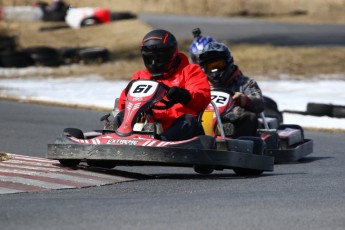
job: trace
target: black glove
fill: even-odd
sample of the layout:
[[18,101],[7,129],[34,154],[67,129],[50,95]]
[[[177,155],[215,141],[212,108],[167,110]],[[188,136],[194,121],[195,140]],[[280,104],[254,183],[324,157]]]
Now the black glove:
[[135,81],[137,80],[131,80],[128,84],[125,89],[125,95],[127,96],[128,93],[131,87],[134,82]]
[[168,92],[167,97],[169,100],[170,101],[175,104],[178,103],[180,103],[184,105],[188,103],[191,99],[191,96],[188,90],[175,86],[172,86]]

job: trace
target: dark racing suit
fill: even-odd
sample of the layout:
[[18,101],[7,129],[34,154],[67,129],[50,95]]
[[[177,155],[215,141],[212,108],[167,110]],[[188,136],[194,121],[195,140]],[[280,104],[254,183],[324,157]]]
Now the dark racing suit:
[[232,123],[235,127],[235,132],[231,137],[248,136],[255,136],[257,131],[258,125],[257,115],[264,111],[264,102],[262,93],[260,88],[255,80],[243,75],[239,68],[235,65],[235,70],[230,77],[228,82],[224,85],[224,89],[231,94],[239,92],[246,95],[246,104],[244,107],[236,106],[230,111],[226,114],[222,116],[223,122],[228,122]]
[[[190,64],[186,55],[179,53],[180,63],[174,73],[168,78],[157,79],[157,81],[161,82],[170,87],[175,86],[187,89],[191,96],[190,101],[186,104],[177,103],[170,108],[165,110],[154,110],[154,117],[162,123],[163,128],[162,139],[173,140],[181,140],[190,138],[197,135],[203,134],[203,129],[196,119],[200,111],[204,110],[210,102],[210,86],[206,76],[198,64]],[[152,79],[150,73],[146,70],[139,70],[132,76],[132,80],[142,79],[143,80]],[[120,111],[124,109],[126,97],[125,90],[123,90],[120,97],[118,107]],[[195,131],[195,125],[199,126]]]

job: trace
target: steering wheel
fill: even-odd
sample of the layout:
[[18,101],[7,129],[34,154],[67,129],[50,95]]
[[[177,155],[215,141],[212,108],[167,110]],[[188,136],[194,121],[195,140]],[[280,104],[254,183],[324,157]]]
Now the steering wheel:
[[[151,108],[158,110],[165,110],[171,108],[175,103],[172,102],[164,99],[162,98],[159,102],[163,103],[165,105],[161,106],[153,105],[153,107]],[[170,87],[165,84],[161,82],[159,82],[159,85],[163,87],[166,91],[167,92],[169,92],[170,88]]]

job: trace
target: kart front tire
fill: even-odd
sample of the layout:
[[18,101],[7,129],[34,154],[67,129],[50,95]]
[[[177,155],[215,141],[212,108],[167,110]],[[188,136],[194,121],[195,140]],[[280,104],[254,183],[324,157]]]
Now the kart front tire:
[[82,160],[78,160],[72,159],[74,160],[68,159],[60,159],[59,161],[61,165],[65,166],[66,167],[76,167],[81,161]]
[[100,167],[104,168],[111,169],[115,167],[116,167],[116,166],[115,162],[111,161],[103,160],[88,160],[86,161],[88,165],[88,166],[95,167]]
[[214,170],[214,166],[204,165],[194,165],[194,167],[193,168],[196,173],[201,174],[208,175],[206,174],[211,174]]

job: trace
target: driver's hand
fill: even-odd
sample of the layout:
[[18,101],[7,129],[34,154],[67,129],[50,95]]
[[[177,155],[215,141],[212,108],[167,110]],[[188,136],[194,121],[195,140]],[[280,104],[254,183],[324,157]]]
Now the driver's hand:
[[172,86],[174,87],[171,87],[167,94],[167,98],[170,99],[168,100],[175,104],[178,103],[180,103],[184,105],[188,103],[191,99],[191,96],[188,90],[176,86]]
[[134,82],[135,81],[137,80],[131,80],[128,84],[125,89],[125,95],[127,96],[128,93],[131,87]]
[[248,96],[244,94],[239,92],[235,92],[234,96],[231,98],[235,101],[235,105],[238,106],[243,107],[247,107],[249,104],[249,100]]

